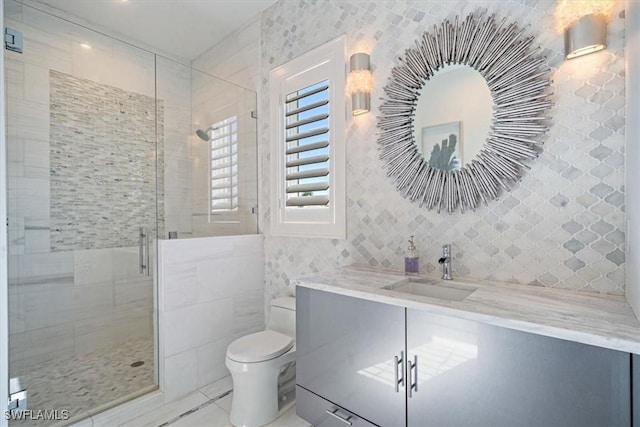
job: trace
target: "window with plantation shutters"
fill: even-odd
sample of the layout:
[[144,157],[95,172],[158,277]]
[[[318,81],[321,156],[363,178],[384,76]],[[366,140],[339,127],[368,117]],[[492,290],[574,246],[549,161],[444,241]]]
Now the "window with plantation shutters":
[[285,135],[286,175],[286,206],[327,206],[329,202],[329,123],[329,81],[325,80],[287,95],[285,103],[286,131]]
[[210,142],[211,152],[211,205],[210,203],[212,213],[236,211],[238,207],[238,186],[237,131],[237,116],[233,116],[213,124],[211,127],[211,138]]
[[272,174],[272,234],[344,238],[346,233],[345,224],[345,160],[344,137],[345,105],[344,93],[345,75],[345,40],[341,37],[291,61],[273,70],[270,75],[271,95]]

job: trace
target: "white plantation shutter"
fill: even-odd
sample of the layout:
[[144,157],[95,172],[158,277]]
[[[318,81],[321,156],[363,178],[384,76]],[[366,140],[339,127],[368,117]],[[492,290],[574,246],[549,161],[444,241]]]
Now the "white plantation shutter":
[[211,138],[210,142],[211,150],[211,213],[234,211],[238,209],[238,164],[237,153],[238,143],[237,116],[233,116],[212,125]]
[[273,174],[272,183],[272,234],[344,238],[346,233],[345,220],[345,162],[344,137],[345,103],[344,87],[345,81],[345,39],[341,37],[301,56],[273,70],[270,75],[271,95],[272,159]]
[[285,104],[286,130],[285,134],[286,178],[286,206],[327,206],[329,202],[329,159],[329,87],[326,80],[287,95]]

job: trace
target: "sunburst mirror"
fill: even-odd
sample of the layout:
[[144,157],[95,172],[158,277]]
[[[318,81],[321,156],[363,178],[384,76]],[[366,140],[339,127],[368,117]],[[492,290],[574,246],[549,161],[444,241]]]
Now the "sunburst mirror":
[[546,114],[551,107],[549,69],[539,47],[533,48],[534,37],[525,36],[525,30],[505,19],[497,21],[494,15],[470,14],[463,20],[456,17],[452,23],[448,20],[426,32],[415,43],[415,47],[407,49],[391,72],[391,77],[385,88],[378,121],[380,157],[400,194],[426,208],[449,212],[474,210],[482,203],[486,204],[519,181],[530,160],[536,158],[541,150],[541,137],[548,131]]

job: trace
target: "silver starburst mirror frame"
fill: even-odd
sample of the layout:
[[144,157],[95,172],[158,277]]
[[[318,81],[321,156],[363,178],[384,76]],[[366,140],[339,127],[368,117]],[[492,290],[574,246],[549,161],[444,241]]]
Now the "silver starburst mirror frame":
[[[444,210],[451,213],[459,208],[463,213],[498,197],[502,190],[508,191],[521,177],[524,169],[530,169],[526,161],[536,158],[541,150],[539,137],[548,132],[546,112],[551,108],[549,70],[539,48],[532,48],[533,37],[524,37],[524,30],[515,23],[497,22],[494,15],[470,14],[464,20],[454,19],[453,23],[447,20],[417,40],[414,48],[407,49],[391,72],[391,77],[385,88],[378,120],[380,157],[400,193],[405,197],[429,209]],[[488,135],[480,153],[458,170],[446,171],[431,167],[418,150],[414,135],[414,118],[420,90],[441,68],[454,64],[468,65],[480,73],[485,79],[493,100],[494,110]]]

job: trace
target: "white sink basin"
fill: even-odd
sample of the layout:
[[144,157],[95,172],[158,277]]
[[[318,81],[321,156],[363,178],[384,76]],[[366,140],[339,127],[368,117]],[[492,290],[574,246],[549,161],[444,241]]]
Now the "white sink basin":
[[409,294],[454,301],[462,301],[479,288],[474,286],[446,280],[437,280],[425,278],[417,278],[409,277],[382,288],[384,289]]

